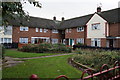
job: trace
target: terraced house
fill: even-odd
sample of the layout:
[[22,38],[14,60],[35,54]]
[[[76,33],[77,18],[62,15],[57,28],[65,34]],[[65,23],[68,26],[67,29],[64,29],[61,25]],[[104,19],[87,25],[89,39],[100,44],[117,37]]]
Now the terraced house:
[[12,42],[14,43],[18,43],[20,48],[23,45],[31,43],[34,44],[44,43],[43,42],[55,44],[56,43],[62,43],[67,45],[72,46],[78,43],[81,43],[88,46],[105,47],[111,47],[120,48],[120,16],[118,16],[120,13],[120,8],[118,8],[102,12],[100,7],[98,7],[96,12],[92,14],[87,15],[74,18],[66,20],[65,21],[63,17],[62,20],[63,21],[57,21],[55,16],[53,19],[53,20],[46,19],[35,17],[30,17],[28,21],[24,19],[20,19],[8,20],[11,26],[13,26],[12,29]]

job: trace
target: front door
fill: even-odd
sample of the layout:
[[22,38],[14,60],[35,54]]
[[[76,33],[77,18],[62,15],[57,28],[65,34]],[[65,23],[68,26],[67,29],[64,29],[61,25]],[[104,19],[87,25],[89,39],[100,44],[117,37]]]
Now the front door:
[[109,47],[112,48],[113,48],[113,39],[110,39],[109,42]]
[[70,41],[69,45],[72,46],[74,45],[74,39],[70,39],[69,43]]

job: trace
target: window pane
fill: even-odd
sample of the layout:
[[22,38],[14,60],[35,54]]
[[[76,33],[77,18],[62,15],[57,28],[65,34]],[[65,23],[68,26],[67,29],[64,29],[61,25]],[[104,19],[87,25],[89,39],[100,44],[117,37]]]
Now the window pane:
[[52,39],[52,44],[54,44],[58,43],[58,39]]
[[52,30],[52,33],[58,33],[58,30]]
[[36,32],[38,32],[38,28],[36,28]]
[[40,32],[42,32],[42,28],[40,28]]
[[28,38],[20,38],[20,41],[18,42],[23,43],[28,43]]

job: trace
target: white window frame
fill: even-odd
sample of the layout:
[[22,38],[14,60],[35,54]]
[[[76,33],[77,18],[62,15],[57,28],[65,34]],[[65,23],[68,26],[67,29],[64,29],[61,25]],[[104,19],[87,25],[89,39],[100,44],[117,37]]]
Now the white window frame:
[[100,23],[95,23],[97,24],[92,24],[92,30],[100,30]]
[[57,44],[58,43],[58,39],[53,38],[52,40],[52,44]]
[[95,41],[97,41],[97,47],[101,47],[101,39],[99,38],[92,38],[91,41],[91,46],[95,46]]
[[81,43],[84,44],[84,38],[77,38],[76,41],[77,43]]
[[81,32],[84,31],[84,27],[77,27],[77,32]]
[[66,33],[71,33],[72,29],[71,28],[67,28],[69,29],[66,29]]
[[54,29],[53,28],[52,33],[58,33],[58,30]]
[[28,31],[29,28],[27,27],[20,26],[20,31]]
[[44,29],[44,33],[46,33],[48,30],[49,29]]
[[38,29],[40,28],[36,28],[36,32],[38,32]]
[[27,44],[28,42],[28,38],[27,37],[21,38],[23,37],[19,38],[19,43],[22,43]]
[[42,32],[42,28],[40,28],[40,32]]

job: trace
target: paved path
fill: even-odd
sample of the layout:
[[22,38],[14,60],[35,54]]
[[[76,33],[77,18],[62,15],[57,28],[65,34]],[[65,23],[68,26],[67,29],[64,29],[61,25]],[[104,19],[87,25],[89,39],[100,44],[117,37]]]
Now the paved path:
[[25,62],[21,60],[34,59],[42,58],[53,57],[57,56],[70,55],[75,53],[69,53],[67,54],[60,54],[56,55],[44,56],[37,57],[25,58],[15,58],[9,57],[5,57],[5,60],[7,60],[7,62],[5,62],[4,66],[5,65],[4,67],[11,67],[23,62]]

